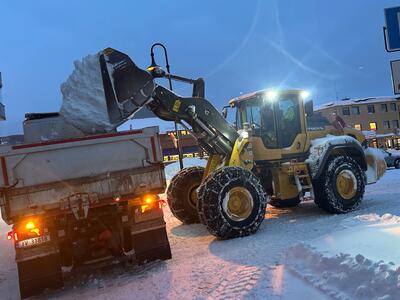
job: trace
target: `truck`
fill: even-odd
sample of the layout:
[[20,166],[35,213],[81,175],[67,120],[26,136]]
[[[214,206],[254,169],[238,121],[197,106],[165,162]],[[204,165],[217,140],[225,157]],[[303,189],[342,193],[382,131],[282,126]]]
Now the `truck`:
[[[139,264],[159,259],[164,260],[172,258],[162,208],[166,203],[157,195],[165,191],[166,183],[158,127],[150,127],[141,129],[80,136],[55,139],[46,139],[41,133],[34,137],[27,135],[24,144],[14,145],[4,145],[0,147],[0,161],[1,167],[0,186],[1,190],[0,205],[2,218],[8,224],[12,225],[12,230],[7,235],[7,239],[14,243],[21,299],[40,293],[47,288],[58,288],[63,286],[63,266],[77,270],[89,264],[111,259],[125,260]],[[45,114],[28,114],[24,124],[25,135],[31,131],[47,134],[50,128],[55,128],[61,117],[56,112]]]

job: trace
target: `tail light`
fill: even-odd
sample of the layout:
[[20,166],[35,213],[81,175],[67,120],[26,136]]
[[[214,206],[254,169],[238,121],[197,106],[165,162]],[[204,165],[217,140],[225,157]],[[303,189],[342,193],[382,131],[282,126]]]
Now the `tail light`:
[[158,201],[158,204],[160,209],[166,206],[167,204],[165,200],[161,199]]
[[166,202],[158,197],[158,195],[145,195],[147,196],[143,197],[143,203],[140,208],[140,212],[143,213],[152,209],[155,208],[161,209],[162,207],[166,206]]
[[37,237],[42,235],[42,230],[39,226],[39,224],[38,220],[29,220],[19,224],[19,225],[15,227],[13,231],[8,232],[7,236],[7,240],[15,240],[13,241],[23,240],[34,237]]
[[7,240],[13,240],[18,241],[19,239],[18,233],[14,231],[9,231],[11,232],[8,232],[7,236]]

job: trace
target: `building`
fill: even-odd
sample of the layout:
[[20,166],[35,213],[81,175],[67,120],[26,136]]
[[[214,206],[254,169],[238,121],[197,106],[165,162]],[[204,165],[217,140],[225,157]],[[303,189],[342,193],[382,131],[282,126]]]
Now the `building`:
[[375,147],[398,148],[400,147],[400,97],[372,97],[368,98],[352,99],[347,98],[337,101],[326,103],[314,109],[329,119],[333,115],[339,116],[344,120],[347,125],[362,131]]
[[[168,131],[165,133],[160,133],[160,140],[163,153],[164,161],[175,161],[179,159],[179,154],[178,149],[176,143],[176,136],[175,131]],[[192,136],[191,136],[187,130],[179,130],[180,138],[180,144],[182,151],[184,157],[203,157],[204,153],[198,145],[197,140]]]

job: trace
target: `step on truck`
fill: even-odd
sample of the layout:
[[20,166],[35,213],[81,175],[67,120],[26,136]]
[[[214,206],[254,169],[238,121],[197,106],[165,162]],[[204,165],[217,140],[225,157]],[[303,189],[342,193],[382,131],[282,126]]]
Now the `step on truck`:
[[[0,178],[1,196],[0,201],[2,217],[6,223],[12,225],[12,230],[7,234],[7,239],[14,243],[21,298],[41,293],[45,288],[58,288],[63,286],[63,265],[79,271],[80,266],[109,259],[126,258],[139,264],[154,260],[171,258],[171,254],[162,209],[164,202],[157,195],[165,191],[166,182],[157,126],[138,130],[91,135],[74,138],[32,142],[18,145],[5,145],[0,147],[1,174]],[[25,121],[25,133],[34,126],[43,128],[60,118],[57,114],[36,114]]]

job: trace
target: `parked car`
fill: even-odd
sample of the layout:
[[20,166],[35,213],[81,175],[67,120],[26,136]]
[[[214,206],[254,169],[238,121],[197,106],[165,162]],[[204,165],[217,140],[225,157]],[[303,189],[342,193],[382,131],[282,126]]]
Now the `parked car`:
[[381,149],[385,156],[385,160],[388,168],[389,167],[394,167],[397,169],[399,169],[400,167],[400,154],[393,153],[385,150],[383,149]]

